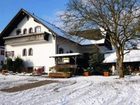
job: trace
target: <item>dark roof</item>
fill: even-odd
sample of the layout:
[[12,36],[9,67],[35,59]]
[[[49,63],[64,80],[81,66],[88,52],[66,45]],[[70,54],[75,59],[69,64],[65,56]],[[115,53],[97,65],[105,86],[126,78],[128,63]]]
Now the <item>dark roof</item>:
[[69,34],[74,35],[78,35],[85,38],[90,39],[99,40],[103,38],[103,34],[102,36],[101,31],[100,29],[91,29],[89,30],[77,31],[73,32],[69,32]]

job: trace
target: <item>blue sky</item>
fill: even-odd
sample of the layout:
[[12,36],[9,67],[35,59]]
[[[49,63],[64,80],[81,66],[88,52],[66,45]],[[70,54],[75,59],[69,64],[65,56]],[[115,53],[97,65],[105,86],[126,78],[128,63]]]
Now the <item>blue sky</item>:
[[51,22],[56,21],[57,15],[60,12],[65,10],[67,2],[69,1],[67,0],[1,0],[0,5],[0,33],[3,30],[10,21],[16,14],[21,8],[23,8],[28,11],[35,14],[40,17],[46,20]]

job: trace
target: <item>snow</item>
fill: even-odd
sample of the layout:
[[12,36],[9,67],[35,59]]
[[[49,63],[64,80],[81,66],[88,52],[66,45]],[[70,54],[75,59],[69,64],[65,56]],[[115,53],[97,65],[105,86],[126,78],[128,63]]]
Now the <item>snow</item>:
[[18,76],[12,75],[4,76],[0,75],[0,89],[5,88],[4,84],[5,85],[9,84],[10,86],[13,82],[15,85],[19,85],[19,81],[21,83],[26,83],[23,81],[27,80],[26,81],[33,79],[39,80],[43,79],[52,80],[57,80],[61,81],[57,83],[53,83],[38,87],[18,92],[10,93],[8,93],[0,91],[0,104],[3,105],[139,105],[140,101],[140,76],[127,76],[123,79],[118,79],[118,77],[116,76],[102,77],[104,76],[94,76],[84,77],[82,76],[69,78],[67,79],[54,79],[42,77],[22,76]]
[[27,83],[32,83],[30,82],[37,81],[44,80],[44,78],[38,77],[25,76],[21,75],[7,75],[9,76],[1,75],[0,73],[0,89],[6,88],[10,88],[15,86],[20,85]]
[[104,37],[103,39],[97,40],[92,40],[86,39],[84,40],[79,44],[84,45],[97,44],[103,44],[105,41]]
[[[125,49],[126,54],[124,56],[124,62],[139,62],[140,60],[140,51],[138,48],[137,50],[133,50],[127,51]],[[116,54],[114,51],[113,53],[111,53],[105,54],[105,60],[102,62],[107,63],[112,63],[116,62],[116,57],[117,59]]]

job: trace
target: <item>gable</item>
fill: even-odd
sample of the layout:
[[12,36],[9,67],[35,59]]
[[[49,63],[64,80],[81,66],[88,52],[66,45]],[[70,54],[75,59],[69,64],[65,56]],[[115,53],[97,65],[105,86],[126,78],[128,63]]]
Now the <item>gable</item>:
[[24,34],[24,30],[26,29],[28,35],[30,32],[29,32],[32,27],[32,32],[35,33],[37,27],[40,27],[40,30],[43,34],[43,32],[47,32],[50,33],[48,29],[41,24],[35,21],[33,17],[27,15],[27,16],[24,17],[19,23],[18,25],[17,23],[17,27],[15,27],[11,33],[8,35],[11,36],[17,35],[17,31],[19,30],[22,32],[20,33],[21,35]]
[[29,30],[29,26],[31,28],[32,26],[33,30],[34,31],[35,31],[35,27],[40,26],[41,26],[41,32],[44,32],[53,33],[49,30],[51,29],[49,29],[43,24],[33,15],[29,13],[23,9],[21,9],[17,14],[10,22],[5,28],[2,32],[0,36],[1,38],[4,37],[8,37],[10,35],[16,35],[16,30],[20,29],[21,30],[21,34],[23,33],[23,29],[27,28],[27,32]]

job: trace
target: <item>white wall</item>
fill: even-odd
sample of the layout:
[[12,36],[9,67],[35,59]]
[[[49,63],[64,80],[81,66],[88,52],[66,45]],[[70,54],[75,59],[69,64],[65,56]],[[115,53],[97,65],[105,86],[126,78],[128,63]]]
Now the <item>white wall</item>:
[[[18,57],[22,58],[25,62],[26,67],[32,67],[45,66],[45,72],[48,72],[50,66],[51,67],[55,65],[55,61],[54,58],[50,58],[50,56],[55,54],[55,49],[54,44],[42,43],[38,44],[34,44],[26,45],[14,46],[6,45],[6,51],[14,51],[14,55],[13,59],[18,56]],[[30,51],[28,51],[31,47],[33,50],[33,56],[29,56],[28,53]],[[24,56],[22,55],[23,49],[27,49],[27,56]]]
[[26,16],[17,26],[18,27],[14,29],[10,34],[11,35],[16,35],[16,31],[17,29],[21,29],[21,34],[23,34],[23,30],[26,28],[28,33],[29,29],[29,28],[33,28],[33,32],[35,32],[35,27],[37,26],[41,26],[41,32],[47,31],[45,32],[51,33],[48,29],[41,24],[34,21],[35,20],[31,17],[27,18]]
[[[50,39],[48,43],[48,41],[40,43],[29,44],[23,43],[23,45],[15,45],[17,46],[6,45],[6,51],[14,51],[14,57],[17,57],[18,56],[22,58],[26,63],[25,63],[27,67],[31,67],[35,66],[33,67],[40,66],[45,66],[45,71],[48,72],[49,68],[50,67],[51,67],[55,65],[55,61],[54,58],[50,58],[50,56],[55,54],[56,52],[56,45],[55,47],[56,43],[54,37],[51,35],[50,34],[49,39]],[[13,30],[10,34],[10,36],[16,35],[16,31],[17,29],[21,29],[21,34],[23,34],[23,31],[26,27],[27,31],[27,35],[28,34],[29,28],[33,27],[33,32],[35,32],[35,27],[37,26],[41,26],[41,32],[47,32],[51,34],[52,34],[48,29],[41,24],[34,21],[34,20],[31,16],[29,19],[26,17],[18,24],[17,28]],[[33,50],[33,56],[22,56],[22,52],[25,47],[27,50],[30,48],[34,49]]]

